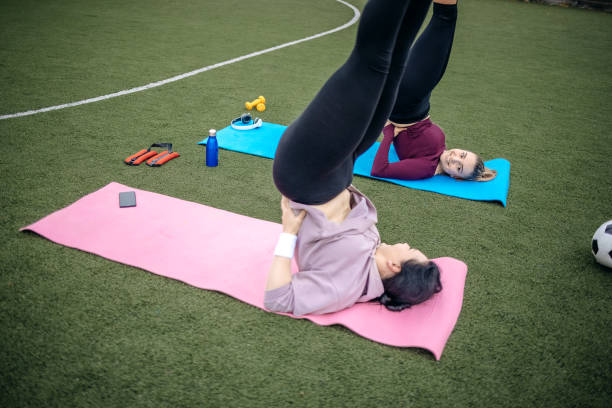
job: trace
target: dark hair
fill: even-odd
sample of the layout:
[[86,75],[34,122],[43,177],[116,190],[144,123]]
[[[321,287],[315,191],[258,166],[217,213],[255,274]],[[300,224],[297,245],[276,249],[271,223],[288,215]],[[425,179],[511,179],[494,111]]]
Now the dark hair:
[[434,294],[442,290],[439,270],[436,264],[430,261],[425,264],[419,263],[412,261],[408,261],[402,264],[401,271],[392,277],[382,280],[384,291],[383,295],[377,300],[389,310],[394,311],[400,311],[413,305],[421,303],[428,299]]
[[466,179],[470,180],[475,179],[481,176],[485,172],[485,168],[483,160],[477,155],[476,156],[476,162],[472,174],[466,178]]

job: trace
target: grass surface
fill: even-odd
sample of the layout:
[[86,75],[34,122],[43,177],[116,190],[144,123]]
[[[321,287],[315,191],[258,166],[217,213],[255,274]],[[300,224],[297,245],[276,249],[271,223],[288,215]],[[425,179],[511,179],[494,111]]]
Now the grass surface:
[[[590,253],[590,238],[597,227],[612,216],[612,118],[609,107],[612,90],[612,15],[589,11],[557,8],[502,0],[470,0],[461,3],[453,53],[445,77],[432,96],[432,118],[446,130],[448,146],[471,148],[487,158],[504,157],[513,163],[508,207],[453,198],[358,177],[353,182],[378,205],[380,234],[385,242],[407,241],[431,257],[450,256],[466,261],[469,268],[462,313],[439,363],[426,351],[388,347],[365,340],[340,327],[322,327],[258,310],[221,294],[198,289],[58,245],[19,229],[113,181],[271,221],[279,221],[278,195],[271,181],[271,160],[221,150],[219,169],[204,167],[204,150],[195,144],[212,128],[221,128],[243,111],[243,103],[263,93],[269,101],[265,121],[288,124],[301,112],[326,79],[344,61],[353,44],[356,26],[329,36],[207,72],[159,88],[83,106],[1,121],[0,242],[0,406],[316,406],[606,406],[612,395],[611,309],[612,272],[596,264]],[[149,83],[340,26],[352,18],[351,9],[331,0],[261,0],[255,5],[237,1],[3,1],[0,5],[0,115],[90,98]],[[121,159],[154,142],[172,142],[182,156],[162,168],[126,167]],[[351,0],[360,9],[365,0]]]

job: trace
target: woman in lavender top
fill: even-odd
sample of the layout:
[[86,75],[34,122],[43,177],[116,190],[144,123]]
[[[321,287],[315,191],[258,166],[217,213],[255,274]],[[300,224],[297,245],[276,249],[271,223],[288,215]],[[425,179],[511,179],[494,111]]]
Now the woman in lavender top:
[[[274,181],[283,197],[281,201],[283,231],[277,245],[267,281],[264,303],[269,310],[299,314],[335,312],[357,303],[377,299],[389,309],[398,310],[422,302],[441,290],[438,267],[419,251],[404,243],[389,245],[382,243],[376,228],[377,217],[374,205],[351,184],[355,159],[375,142],[392,110],[410,46],[414,39],[430,5],[430,0],[370,0],[363,9],[355,46],[347,61],[333,74],[305,110],[286,130],[278,145],[273,166]],[[290,263],[297,245],[296,258],[299,272],[292,276]]]

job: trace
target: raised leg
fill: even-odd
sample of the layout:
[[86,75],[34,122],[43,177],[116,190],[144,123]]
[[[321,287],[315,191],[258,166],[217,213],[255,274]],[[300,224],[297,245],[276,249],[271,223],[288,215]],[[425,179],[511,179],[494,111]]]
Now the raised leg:
[[[397,87],[401,74],[395,72],[404,65],[398,62],[402,53],[399,49],[409,48],[422,20],[408,16],[408,11],[416,4],[428,3],[430,0],[370,0],[364,8],[358,30],[356,44],[346,63],[332,75],[305,110],[286,130],[277,148],[274,164],[274,180],[280,192],[293,200],[308,204],[320,204],[333,198],[351,183],[355,152],[362,143],[373,121],[381,122],[378,131],[382,130],[385,118],[379,120],[377,109],[383,96],[388,99],[388,88]],[[394,78],[395,84],[387,83],[389,77]]]
[[[434,0],[433,15],[431,21],[411,49],[394,107],[389,119],[394,122],[403,124],[416,122],[426,117],[430,108],[429,100],[432,91],[442,78],[446,69],[450,55],[454,36],[457,14],[456,0]],[[441,4],[445,2],[450,4]]]

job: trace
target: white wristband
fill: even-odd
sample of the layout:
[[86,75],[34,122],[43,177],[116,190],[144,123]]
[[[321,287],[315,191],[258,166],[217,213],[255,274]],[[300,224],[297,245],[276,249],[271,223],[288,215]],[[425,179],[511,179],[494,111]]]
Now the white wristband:
[[297,237],[296,235],[282,232],[280,235],[274,252],[274,256],[279,256],[289,258],[289,259],[293,258],[295,246],[296,245]]

